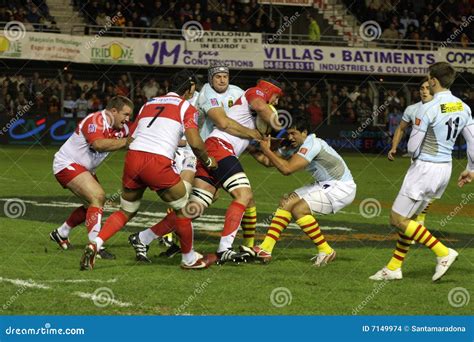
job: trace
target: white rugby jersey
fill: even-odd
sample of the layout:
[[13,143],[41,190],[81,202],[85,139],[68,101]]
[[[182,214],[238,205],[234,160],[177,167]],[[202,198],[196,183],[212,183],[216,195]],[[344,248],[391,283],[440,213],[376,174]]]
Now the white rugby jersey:
[[310,163],[306,166],[305,170],[309,172],[317,182],[338,181],[353,181],[353,178],[349,169],[340,155],[329,145],[324,140],[317,138],[315,134],[309,134],[304,142],[297,151],[294,149],[285,150],[281,149],[279,151],[283,157],[288,158],[296,152],[299,155],[308,161]]
[[180,140],[183,136],[185,130],[189,128],[198,128],[197,122],[198,118],[198,114],[197,109],[184,99],[177,94],[171,92],[163,96],[153,98],[142,107],[137,117],[132,134],[134,140],[129,147],[130,150],[142,151],[162,155],[172,160]]
[[[228,117],[234,120],[241,125],[250,129],[255,129],[256,126],[255,122],[256,120],[252,113],[250,106],[251,99],[259,97],[266,101],[264,93],[258,87],[254,87],[246,90],[244,93],[229,110],[227,114]],[[249,140],[237,137],[216,128],[214,128],[208,137],[215,137],[223,140],[232,145],[233,151],[236,157],[239,157],[249,144]]]
[[109,152],[98,152],[92,149],[92,143],[97,140],[103,139],[122,138],[128,136],[130,130],[126,124],[121,130],[117,130],[112,127],[107,120],[106,110],[89,114],[79,123],[74,132],[61,147],[54,157],[53,168],[54,175],[74,163],[80,164],[92,173],[95,173],[95,170],[109,154]]
[[203,124],[200,131],[200,134],[203,140],[207,139],[207,138],[214,128],[214,123],[207,115],[208,111],[213,108],[223,107],[226,113],[229,113],[229,110],[242,95],[245,92],[240,88],[234,85],[229,85],[226,91],[222,93],[217,93],[208,82],[202,88],[199,94],[199,97],[197,101],[197,107],[204,120]]
[[[410,138],[408,149],[414,158],[430,162],[451,162],[453,149],[456,139],[466,126],[474,125],[471,110],[465,103],[455,96],[449,91],[444,91],[435,94],[433,100],[425,104],[416,116],[414,128]],[[417,137],[420,133],[424,135],[422,141],[418,141]]]

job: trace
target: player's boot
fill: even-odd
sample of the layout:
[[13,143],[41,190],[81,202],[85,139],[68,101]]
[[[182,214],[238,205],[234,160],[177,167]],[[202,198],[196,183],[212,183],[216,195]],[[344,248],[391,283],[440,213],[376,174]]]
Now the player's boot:
[[101,248],[98,252],[96,257],[100,259],[112,260],[116,259],[116,256],[110,252],[104,247],[101,247]]
[[248,262],[252,260],[256,257],[256,254],[252,247],[242,245],[240,246],[239,247],[239,252],[246,258],[246,262]]
[[92,270],[94,267],[95,262],[95,258],[97,254],[97,245],[94,243],[89,243],[86,247],[80,261],[80,270]]
[[139,238],[139,233],[135,233],[131,235],[130,235],[128,239],[128,240],[130,244],[135,250],[136,256],[136,261],[151,263],[151,260],[148,258],[147,253],[149,246],[146,245],[141,242]]
[[333,261],[336,257],[336,251],[334,250],[332,250],[332,252],[328,254],[323,252],[318,253],[316,256],[311,259],[311,261],[315,260],[313,265],[316,267],[321,267],[325,266],[329,263]]
[[216,253],[217,257],[217,259],[216,263],[219,264],[223,264],[227,262],[232,262],[238,264],[242,262],[246,262],[246,258],[249,255],[236,252],[230,248],[226,250],[225,251]]
[[164,246],[168,248],[172,246],[174,242],[173,239],[173,233],[169,233],[159,238],[159,242],[164,245]]
[[72,247],[68,238],[65,238],[61,237],[57,229],[56,229],[49,234],[51,240],[57,243],[60,247],[61,248],[65,250],[69,249]]
[[181,268],[186,270],[193,269],[199,270],[201,269],[205,269],[212,265],[212,264],[216,262],[217,258],[215,254],[209,254],[204,256],[199,253],[196,252],[196,254],[197,260],[192,264],[181,263]]
[[454,250],[455,249],[448,248],[449,252],[447,256],[443,257],[437,257],[437,263],[436,267],[435,272],[432,278],[432,281],[436,281],[442,278],[442,277],[457,258],[459,254],[459,253]]
[[392,271],[386,267],[384,267],[373,275],[369,277],[369,279],[377,281],[400,280],[403,278],[401,268]]
[[255,258],[259,260],[264,263],[268,263],[270,262],[272,258],[271,253],[268,252],[264,250],[259,246],[255,246],[253,247],[253,251],[255,254]]
[[159,254],[161,255],[158,256],[162,257],[173,258],[173,257],[181,252],[180,246],[173,242],[172,242],[171,246],[165,251]]

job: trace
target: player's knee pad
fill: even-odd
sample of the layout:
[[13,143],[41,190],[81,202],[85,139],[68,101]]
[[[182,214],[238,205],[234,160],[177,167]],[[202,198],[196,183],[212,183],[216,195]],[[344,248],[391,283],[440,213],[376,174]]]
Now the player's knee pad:
[[230,192],[236,189],[245,187],[247,188],[251,188],[249,179],[247,177],[245,173],[241,172],[238,173],[233,175],[226,180],[223,184],[223,188],[228,192]]
[[130,213],[134,213],[137,212],[140,206],[141,201],[140,200],[132,202],[126,200],[121,197],[120,200],[120,205],[121,209],[125,211]]
[[175,210],[179,210],[185,207],[188,201],[189,197],[188,193],[186,193],[186,195],[181,198],[177,200],[172,201],[167,203],[169,206]]
[[190,196],[192,193],[193,188],[192,184],[185,180],[183,180],[183,182],[185,186],[188,196]]
[[190,201],[195,202],[196,202],[202,205],[206,208],[210,206],[212,204],[214,195],[210,192],[202,189],[197,188],[193,188],[192,191],[190,198]]

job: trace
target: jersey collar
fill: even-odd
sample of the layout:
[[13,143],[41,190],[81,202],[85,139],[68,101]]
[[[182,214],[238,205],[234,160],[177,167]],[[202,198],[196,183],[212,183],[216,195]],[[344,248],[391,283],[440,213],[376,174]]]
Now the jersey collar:
[[447,95],[451,95],[451,91],[449,90],[444,90],[446,91],[442,91],[435,94],[434,95],[433,97],[436,98],[440,96]]

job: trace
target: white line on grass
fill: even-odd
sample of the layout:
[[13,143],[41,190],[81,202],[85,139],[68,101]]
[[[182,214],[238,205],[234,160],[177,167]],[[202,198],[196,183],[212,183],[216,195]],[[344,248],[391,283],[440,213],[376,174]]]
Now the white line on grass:
[[50,289],[50,287],[49,286],[37,283],[30,279],[31,280],[12,279],[0,277],[0,282],[7,282],[20,287],[25,287],[43,289]]
[[43,280],[43,282],[52,283],[116,283],[117,281],[118,280],[114,278],[112,279],[107,280],[93,279],[63,279],[47,280]]
[[[104,299],[99,295],[95,295],[94,293],[80,292],[74,292],[73,294],[82,298],[86,299],[90,299],[95,302],[96,301],[100,301]],[[126,302],[122,302],[112,298],[107,298],[107,305],[116,305],[122,307],[129,307],[134,305],[131,303]]]

